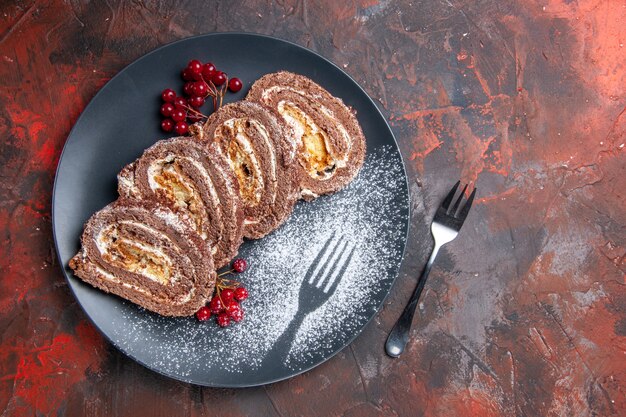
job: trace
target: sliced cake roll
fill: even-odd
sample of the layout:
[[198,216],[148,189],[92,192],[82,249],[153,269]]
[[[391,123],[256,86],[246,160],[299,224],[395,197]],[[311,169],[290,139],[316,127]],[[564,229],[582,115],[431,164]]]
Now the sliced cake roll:
[[297,196],[294,157],[294,150],[285,132],[285,127],[272,112],[257,103],[243,101],[224,106],[211,115],[197,136],[211,151],[216,150],[227,162],[238,181],[240,198],[244,207],[244,236],[252,239],[261,238],[279,226],[291,212]]
[[118,176],[118,191],[121,196],[147,200],[156,200],[178,212],[182,212],[192,219],[196,230],[203,240],[210,246],[215,266],[219,268],[225,265],[235,256],[242,241],[243,227],[243,212],[239,199],[237,181],[228,164],[214,152],[207,152],[206,148],[189,137],[178,137],[160,141],[146,150],[141,157],[124,168]]
[[366,146],[364,135],[353,111],[338,98],[333,96],[326,90],[305,76],[282,71],[265,75],[253,84],[246,99],[266,105],[274,110],[293,128],[291,138],[297,150],[297,162],[298,180],[302,197],[308,199],[324,194],[331,193],[344,187],[353,179],[360,169],[364,161]]
[[216,275],[209,249],[196,231],[193,221],[187,217],[176,213],[169,208],[155,203],[135,200],[120,199],[94,214],[86,224],[81,240],[82,248],[70,261],[69,265],[77,276],[93,286],[120,296],[156,313],[166,316],[191,316],[211,298],[216,279]]

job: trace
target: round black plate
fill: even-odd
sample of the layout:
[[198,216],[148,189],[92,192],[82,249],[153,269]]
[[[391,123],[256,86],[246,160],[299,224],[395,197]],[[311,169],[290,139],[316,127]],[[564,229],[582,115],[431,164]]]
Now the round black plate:
[[[185,39],[159,48],[134,62],[109,81],[88,105],[74,127],[65,145],[57,170],[52,205],[53,229],[58,255],[69,285],[85,312],[101,332],[122,352],[149,368],[173,378],[206,386],[237,387],[265,384],[299,374],[325,361],[350,343],[377,312],[395,280],[403,255],[408,228],[409,202],[405,170],[393,134],[374,103],[353,79],[328,60],[300,46],[270,37],[251,34],[217,33]],[[238,278],[248,287],[251,296],[244,304],[246,319],[237,325],[221,330],[213,321],[201,323],[192,318],[165,318],[146,311],[115,296],[106,294],[76,279],[66,264],[77,251],[83,224],[95,212],[116,198],[116,174],[154,142],[167,136],[159,128],[159,92],[170,86],[182,90],[180,71],[192,57],[213,62],[219,68],[240,78],[245,86],[238,94],[227,94],[227,101],[243,100],[249,86],[262,75],[279,70],[287,70],[308,76],[353,107],[367,139],[368,150],[366,163],[358,177],[349,187],[334,195],[320,198],[311,203],[299,202],[287,223],[264,239],[245,242],[240,251],[251,267]],[[336,291],[323,305],[308,314],[300,300],[311,298],[310,289],[303,281],[306,274],[325,262],[314,260],[329,240],[331,249],[338,242],[354,252],[352,258],[342,257],[339,263],[347,268],[336,275],[340,281]]]

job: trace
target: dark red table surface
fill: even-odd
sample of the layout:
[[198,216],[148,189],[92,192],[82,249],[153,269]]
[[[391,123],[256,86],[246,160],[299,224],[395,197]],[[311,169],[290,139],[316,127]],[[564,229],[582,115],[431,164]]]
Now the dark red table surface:
[[[273,416],[461,416],[601,416],[626,414],[626,198],[626,5],[623,1],[513,0],[375,1],[192,1],[188,2],[74,1],[4,2],[0,7],[0,407],[2,416],[79,415],[102,416],[254,415]],[[93,95],[124,66],[158,46],[180,38],[215,31],[247,31],[273,35],[309,47],[341,66],[377,100],[396,134],[410,178],[412,212],[410,240],[401,273],[382,311],[357,340],[331,360],[303,375],[270,386],[239,390],[206,389],[167,379],[127,359],[99,336],[71,295],[55,258],[50,219],[52,185],[58,159],[70,128]],[[427,224],[447,188],[459,178],[476,183],[481,193],[459,238],[444,249],[425,289],[406,353],[398,360],[384,356],[384,339],[408,299],[432,245]]]

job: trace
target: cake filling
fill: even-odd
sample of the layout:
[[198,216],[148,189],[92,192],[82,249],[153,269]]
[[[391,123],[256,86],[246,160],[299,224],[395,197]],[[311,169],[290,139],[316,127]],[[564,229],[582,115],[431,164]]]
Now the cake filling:
[[151,280],[164,284],[168,284],[172,276],[173,270],[171,260],[163,253],[156,248],[144,242],[138,242],[136,237],[131,236],[128,232],[121,230],[115,225],[111,225],[102,231],[97,239],[98,247],[104,260],[112,265],[126,270],[132,273],[140,274]]
[[321,129],[317,125],[308,115],[295,105],[289,103],[281,102],[278,107],[278,111],[295,130],[297,139],[299,137],[298,150],[299,162],[305,169],[310,176],[315,179],[326,179],[333,176],[337,166],[336,163],[329,150],[327,134]]
[[225,150],[228,157],[228,161],[236,176],[239,186],[240,194],[247,206],[255,206],[260,203],[263,187],[263,181],[260,166],[254,154],[249,137],[249,130],[254,128],[261,133],[256,125],[252,122],[243,118],[231,119],[225,122],[220,130],[220,134],[228,139],[227,146]]
[[174,157],[159,161],[150,167],[149,171],[150,185],[153,190],[161,193],[169,200],[173,202],[175,207],[186,210],[195,223],[196,229],[203,239],[206,239],[206,233],[203,229],[203,225],[205,221],[206,210],[202,200],[191,179],[186,175],[178,162]]

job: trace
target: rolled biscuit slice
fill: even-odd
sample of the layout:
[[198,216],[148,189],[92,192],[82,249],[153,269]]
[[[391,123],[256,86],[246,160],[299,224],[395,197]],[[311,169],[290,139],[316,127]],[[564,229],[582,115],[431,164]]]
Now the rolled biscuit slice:
[[166,316],[188,316],[193,314],[211,298],[216,279],[216,275],[209,250],[197,233],[191,220],[153,202],[121,199],[94,214],[86,224],[81,240],[82,247],[69,263],[76,276],[95,287],[117,295],[156,313]]
[[292,140],[297,150],[297,162],[298,181],[302,198],[311,199],[320,195],[334,192],[346,186],[359,171],[364,162],[366,147],[365,138],[354,112],[339,98],[333,96],[326,90],[305,76],[282,71],[263,76],[253,84],[246,98],[247,100],[264,104],[276,111],[292,128]]
[[229,165],[237,180],[239,187],[239,195],[244,208],[244,236],[253,239],[261,238],[277,228],[290,214],[297,198],[296,177],[293,149],[285,131],[286,128],[270,110],[256,103],[246,101],[242,101],[224,106],[210,116],[200,132],[196,132],[196,138],[204,143],[207,148],[220,154]]
[[118,175],[118,191],[121,196],[145,200],[155,200],[177,212],[182,212],[192,219],[196,230],[202,239],[210,246],[215,266],[219,268],[225,265],[235,256],[242,241],[243,227],[243,213],[238,194],[238,184],[227,163],[214,152],[207,152],[206,148],[189,137],[178,137],[160,141],[148,148],[140,158],[125,167]]

